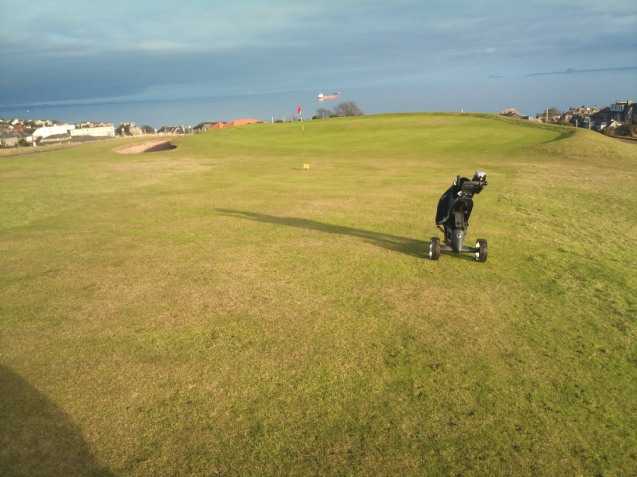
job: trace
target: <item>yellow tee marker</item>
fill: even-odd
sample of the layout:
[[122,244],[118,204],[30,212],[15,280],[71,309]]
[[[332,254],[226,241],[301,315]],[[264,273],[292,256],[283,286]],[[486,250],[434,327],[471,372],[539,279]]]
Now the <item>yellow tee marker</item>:
[[310,170],[310,164],[306,163],[303,164],[303,169],[306,170]]

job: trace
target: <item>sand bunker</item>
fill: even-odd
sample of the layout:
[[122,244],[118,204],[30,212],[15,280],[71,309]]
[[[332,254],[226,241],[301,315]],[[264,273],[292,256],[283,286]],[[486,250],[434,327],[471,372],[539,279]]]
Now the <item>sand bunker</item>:
[[174,149],[178,147],[165,140],[159,140],[157,141],[152,141],[139,144],[136,144],[115,149],[115,152],[122,154],[135,154],[152,152],[165,151]]

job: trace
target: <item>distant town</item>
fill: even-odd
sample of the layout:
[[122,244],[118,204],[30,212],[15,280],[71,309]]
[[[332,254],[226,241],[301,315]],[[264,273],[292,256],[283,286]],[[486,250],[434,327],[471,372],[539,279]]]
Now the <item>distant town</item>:
[[[138,126],[135,122],[123,122],[116,127],[111,123],[89,121],[71,124],[49,119],[40,119],[0,118],[0,148],[23,147],[35,147],[53,144],[62,144],[82,142],[119,136],[168,135],[180,135],[201,133],[213,129],[227,128],[264,122],[253,118],[243,118],[230,121],[213,121],[203,122],[193,127],[189,125],[163,126],[157,129],[147,125]],[[572,107],[565,111],[561,111],[554,107],[550,107],[534,116],[524,115],[514,108],[508,108],[500,112],[501,116],[539,122],[565,125],[594,130],[610,136],[637,139],[637,103],[629,100],[622,100],[601,108],[594,106],[584,106]],[[319,109],[312,119],[320,120],[340,115],[325,109]],[[293,119],[281,120],[272,118],[272,122],[277,123],[286,122]],[[356,115],[363,113],[356,106]]]
[[542,112],[532,116],[522,115],[514,108],[508,108],[498,113],[503,116],[546,123],[558,124],[582,128],[591,129],[610,136],[637,139],[637,103],[630,100],[619,100],[610,105],[602,108],[594,106],[584,106],[571,107],[566,111],[561,111],[554,107],[547,108]]
[[217,121],[203,122],[193,127],[189,125],[163,126],[157,129],[147,125],[138,126],[133,122],[123,122],[116,127],[111,123],[89,121],[71,124],[49,119],[24,119],[16,118],[6,119],[0,118],[0,147],[4,148],[19,147],[35,147],[56,144],[64,144],[82,142],[116,137],[154,135],[181,135],[199,133],[212,129],[217,129],[233,127],[263,122],[252,118],[243,118],[230,121]]

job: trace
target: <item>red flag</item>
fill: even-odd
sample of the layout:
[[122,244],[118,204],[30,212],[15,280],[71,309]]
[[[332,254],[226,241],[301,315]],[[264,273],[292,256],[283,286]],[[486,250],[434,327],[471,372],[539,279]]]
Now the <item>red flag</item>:
[[296,110],[297,115],[301,115],[302,113],[302,106],[299,104],[298,103]]

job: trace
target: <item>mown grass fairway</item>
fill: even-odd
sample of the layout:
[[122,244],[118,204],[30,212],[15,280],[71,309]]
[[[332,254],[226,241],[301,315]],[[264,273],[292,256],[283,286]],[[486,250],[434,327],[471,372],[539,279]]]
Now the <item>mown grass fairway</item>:
[[[111,151],[119,142],[105,142],[52,152],[0,159],[0,469],[2,475],[410,475],[635,475],[637,471],[637,349],[635,343],[637,307],[637,147],[590,132],[541,127],[484,116],[394,115],[306,123],[304,134],[298,124],[266,125],[216,131],[175,141],[178,150],[126,157]],[[433,221],[437,200],[456,174],[470,175],[479,167],[489,172],[489,186],[477,197],[468,237],[489,239],[489,260],[484,265],[448,255],[433,263],[423,258],[427,239],[436,233]]]

